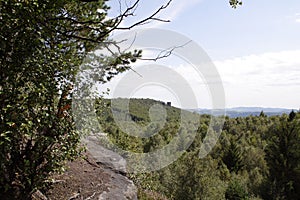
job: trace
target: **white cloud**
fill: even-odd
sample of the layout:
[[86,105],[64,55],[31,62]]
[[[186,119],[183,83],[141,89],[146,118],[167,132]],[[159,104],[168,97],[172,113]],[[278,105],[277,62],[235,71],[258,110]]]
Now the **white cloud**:
[[[136,89],[128,93],[126,93],[124,97],[152,98],[157,99],[164,101],[172,101],[172,104],[179,107],[182,107],[181,97],[180,94],[185,93],[192,94],[183,98],[195,100],[200,107],[211,107],[211,100],[210,94],[208,90],[207,83],[191,66],[187,65],[180,65],[175,67],[171,67],[156,65],[161,69],[156,71],[149,70],[149,72],[145,71],[142,67],[142,71],[139,70],[139,67],[135,69],[137,73],[130,71],[124,73],[116,77],[110,82],[98,88],[103,92],[106,88],[110,88],[111,90],[109,97],[115,97],[115,90],[122,86],[121,90],[125,90],[130,91],[127,89],[132,87]],[[128,85],[120,82],[127,78],[125,77],[131,77]],[[139,84],[139,79],[146,79],[148,84]],[[140,67],[145,66],[151,68],[155,67],[155,65],[151,65],[147,66],[147,64]],[[188,107],[189,105],[186,106],[186,108],[194,108],[198,106]],[[161,77],[161,81],[156,79],[156,77]],[[153,78],[153,81],[150,79]],[[179,95],[180,97],[176,96]]]
[[295,21],[298,23],[300,23],[300,13],[296,13],[294,16]]
[[288,18],[293,19],[296,23],[300,23],[300,13],[296,13],[292,16],[288,16]]
[[285,107],[292,107],[296,108],[299,107],[300,97],[299,93],[300,89],[300,50],[296,50],[294,51],[286,51],[266,53],[257,55],[252,55],[219,61],[214,62],[218,69],[222,79],[224,80],[225,90],[227,101],[229,106],[244,105],[249,105]]
[[[260,54],[254,54],[241,57],[237,57],[229,59],[214,61],[220,75],[225,91],[227,107],[242,106],[254,106],[277,107],[297,108],[300,107],[300,50],[291,50],[289,51],[271,52]],[[187,63],[183,61],[175,56],[169,58],[160,60],[154,64],[164,66],[169,66],[173,71],[177,73],[187,81],[188,87],[192,88],[194,94],[200,107],[211,107],[211,95],[208,88],[208,84],[221,84],[214,76],[208,77],[201,77],[195,69]],[[137,96],[153,97],[164,100],[173,99],[171,93],[167,94],[166,90],[157,85],[152,88],[147,86],[138,91]],[[112,81],[105,85],[103,90],[107,87],[113,89],[126,74],[115,77]],[[146,50],[143,56],[150,57],[155,57],[156,53]],[[138,66],[153,64],[148,61],[139,61]],[[180,88],[181,81],[173,83],[172,87],[176,88]],[[132,81],[141,78],[138,74],[133,73]],[[163,73],[159,70],[152,72],[154,77]],[[172,79],[172,77],[166,75],[163,79]],[[143,76],[146,71],[140,74]]]
[[[283,81],[286,81],[286,77],[300,73],[300,50],[296,50],[294,51],[286,51],[270,53],[266,53],[258,55],[252,55],[219,61],[214,62],[218,69],[221,74],[222,78],[229,81],[233,80],[246,81],[248,82],[252,80],[245,80],[245,76],[250,77],[260,77],[270,75],[280,75]],[[236,78],[232,80],[234,76]]]

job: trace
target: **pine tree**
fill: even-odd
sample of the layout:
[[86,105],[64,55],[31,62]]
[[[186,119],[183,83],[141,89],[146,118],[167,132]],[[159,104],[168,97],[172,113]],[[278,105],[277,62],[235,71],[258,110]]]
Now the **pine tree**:
[[243,167],[241,154],[240,150],[235,142],[231,141],[230,145],[222,159],[224,163],[225,163],[227,167],[230,171],[231,172],[236,172],[236,173]]
[[299,117],[295,117],[292,121],[290,119],[282,118],[279,124],[274,126],[271,130],[269,130],[272,135],[270,139],[269,144],[266,150],[266,155],[267,161],[269,168],[269,175],[268,179],[269,187],[268,195],[270,195],[272,199],[287,199],[291,200],[295,199],[299,199],[300,193],[299,189],[300,187],[300,132]]
[[296,116],[296,112],[295,114],[294,110],[292,110],[289,115],[289,121],[292,121]]

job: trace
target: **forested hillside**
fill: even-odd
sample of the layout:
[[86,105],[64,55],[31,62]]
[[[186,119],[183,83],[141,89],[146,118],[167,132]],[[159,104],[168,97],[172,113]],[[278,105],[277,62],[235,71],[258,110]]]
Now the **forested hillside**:
[[[184,132],[185,137],[178,137],[183,144],[191,133],[188,126],[180,127],[182,113],[200,120],[196,135],[188,149],[179,149],[183,154],[178,160],[158,171],[129,174],[139,188],[140,199],[235,199],[299,199],[300,193],[300,114],[293,112],[279,116],[273,116],[269,117],[265,115],[231,118],[226,117],[222,132],[216,145],[206,158],[199,159],[199,150],[209,127],[210,115],[199,115],[195,113],[186,114],[187,112],[164,104],[165,103],[147,99],[129,99],[129,117],[137,124],[145,126],[151,123],[152,129],[148,130],[152,133],[157,132],[150,137],[141,138],[125,134],[115,120],[112,112],[125,113],[126,111],[111,105],[111,100],[103,100],[98,102],[98,115],[103,131],[107,133],[110,140],[121,148],[135,152],[149,152],[161,148],[177,136],[179,132]],[[163,125],[152,123],[148,114],[154,105],[166,111],[166,121]],[[128,101],[128,99],[117,99],[118,105]]]

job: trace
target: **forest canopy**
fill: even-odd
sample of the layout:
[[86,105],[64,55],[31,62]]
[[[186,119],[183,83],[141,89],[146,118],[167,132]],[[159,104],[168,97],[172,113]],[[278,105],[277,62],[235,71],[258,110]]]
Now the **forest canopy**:
[[[139,188],[140,199],[157,199],[149,195],[149,191],[157,195],[162,199],[226,199],[230,200],[245,199],[284,199],[295,200],[299,199],[300,177],[300,113],[292,111],[289,115],[285,114],[268,117],[263,114],[256,116],[238,117],[232,118],[226,117],[221,135],[216,145],[205,158],[199,159],[199,151],[209,127],[209,123],[213,116],[208,115],[201,115],[198,123],[182,126],[180,115],[185,111],[167,105],[162,102],[149,99],[130,99],[129,110],[130,118],[136,123],[142,126],[149,126],[158,131],[155,135],[147,138],[139,138],[131,136],[116,124],[112,112],[126,112],[111,107],[111,101],[117,100],[111,100],[99,101],[98,118],[104,132],[108,134],[109,139],[120,148],[140,153],[152,152],[163,147],[171,141],[176,140],[180,141],[175,148],[182,153],[181,157],[171,164],[157,171],[129,174]],[[165,124],[153,123],[149,118],[149,109],[155,105],[162,105],[167,114],[167,120]],[[191,131],[195,125],[198,127],[196,136],[187,149],[183,148],[192,136]],[[190,113],[192,117],[199,118],[198,114]],[[127,131],[136,132],[135,128]],[[128,101],[125,99],[118,99],[118,101]],[[123,122],[128,123],[126,118]],[[153,157],[153,162],[157,161]],[[159,157],[161,163],[162,157]]]
[[[65,161],[73,159],[80,155],[81,150],[80,141],[81,134],[76,130],[71,110],[72,95],[75,89],[73,84],[80,65],[85,56],[100,43],[115,43],[108,38],[114,30],[127,30],[151,21],[168,21],[160,18],[156,15],[166,9],[172,0],[167,1],[151,14],[144,19],[140,19],[125,27],[120,26],[122,21],[127,17],[133,15],[141,2],[140,0],[135,0],[116,16],[107,18],[109,7],[106,0],[59,0],[55,1],[47,0],[0,0],[0,7],[0,127],[0,192],[0,199],[30,199],[32,193],[47,186],[46,181],[51,173],[62,171]],[[106,59],[106,67],[103,75],[97,80],[104,83],[120,73],[130,69],[132,63],[142,56],[142,51],[128,52],[115,52],[114,56]],[[241,2],[229,0],[230,4],[233,8]]]

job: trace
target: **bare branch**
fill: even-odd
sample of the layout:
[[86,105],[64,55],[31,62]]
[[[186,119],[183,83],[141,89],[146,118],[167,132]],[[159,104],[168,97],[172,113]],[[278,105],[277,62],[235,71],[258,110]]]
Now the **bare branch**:
[[[127,27],[117,27],[114,29],[119,30],[128,30],[133,28],[134,27],[145,24],[145,22],[153,21],[170,22],[170,20],[166,20],[162,19],[156,17],[157,14],[160,13],[160,12],[168,7],[172,1],[173,0],[169,0],[166,5],[163,5],[158,9],[151,15],[149,17],[145,18],[144,19],[137,22]],[[124,14],[125,14],[128,9],[127,9]],[[136,4],[138,1],[140,0],[136,1]]]
[[139,60],[154,61],[156,62],[157,60],[165,58],[170,56],[173,52],[175,50],[179,48],[181,48],[187,45],[191,42],[192,42],[191,40],[182,45],[173,47],[162,51],[160,52],[159,53],[155,58],[138,58]]
[[140,1],[141,0],[136,0],[134,4],[126,9],[124,12],[112,20],[115,20],[115,22],[112,27],[111,29],[104,33],[99,36],[98,39],[100,39],[106,36],[115,30],[129,30],[137,26],[143,25],[151,21],[170,22],[170,20],[166,20],[156,17],[158,13],[165,9],[171,4],[172,0],[170,0],[164,5],[163,5],[152,14],[150,16],[143,19],[129,26],[125,27],[119,27],[121,23],[125,18],[129,16],[133,16],[135,11],[137,8]]
[[123,51],[128,51],[133,45],[136,40],[137,33],[135,33],[135,35],[131,43],[128,48],[127,48]]
[[118,0],[119,4],[119,11],[121,14],[122,10],[122,5],[121,0]]

